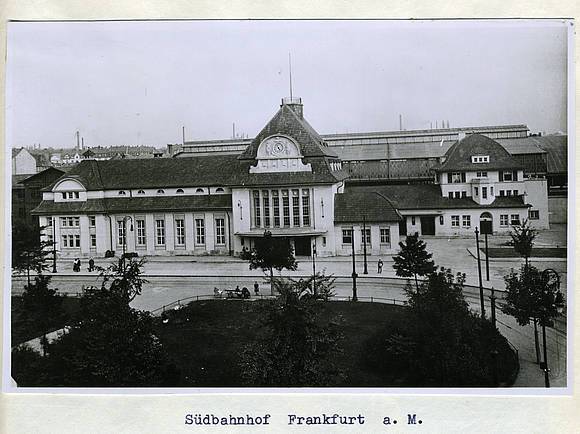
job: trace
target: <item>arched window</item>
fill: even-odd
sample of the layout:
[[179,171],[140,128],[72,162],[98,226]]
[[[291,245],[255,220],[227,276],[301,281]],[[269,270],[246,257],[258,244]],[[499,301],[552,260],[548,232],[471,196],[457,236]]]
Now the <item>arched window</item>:
[[157,194],[163,194],[165,193],[163,189],[158,189],[157,192]]
[[224,189],[220,187],[216,189],[216,193],[219,193],[224,192]]
[[140,190],[136,193],[139,195],[145,195],[145,194],[144,190]]
[[183,194],[184,192],[184,190],[180,188],[176,190],[176,194]]
[[204,189],[200,188],[197,188],[196,191],[196,193],[204,193]]
[[118,195],[125,196],[126,194],[126,192],[122,190],[118,192]]

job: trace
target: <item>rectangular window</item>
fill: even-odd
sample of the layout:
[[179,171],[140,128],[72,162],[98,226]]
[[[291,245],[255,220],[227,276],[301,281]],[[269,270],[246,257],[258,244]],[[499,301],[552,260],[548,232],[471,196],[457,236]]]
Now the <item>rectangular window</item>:
[[77,234],[75,235],[74,236],[74,245],[76,248],[80,248],[80,236],[81,235]]
[[97,244],[96,234],[90,234],[90,247],[92,248],[96,248]]
[[462,174],[457,172],[455,172],[451,174],[452,176],[452,183],[461,183],[462,181]]
[[503,181],[513,181],[513,172],[503,172]]
[[323,247],[326,247],[326,237],[322,237],[322,243]]
[[479,178],[483,177],[487,177],[487,172],[485,171],[481,171],[483,172],[477,172],[477,175],[475,175]]
[[482,187],[482,197],[483,199],[487,199],[487,187]]
[[530,210],[529,213],[529,219],[532,220],[538,220],[539,218],[539,210]]
[[478,196],[479,192],[479,188],[478,187],[474,187],[475,195],[476,196]]
[[216,244],[219,245],[225,245],[225,220],[222,218],[218,218],[215,220],[216,226]]
[[68,237],[67,235],[63,235],[62,238],[62,245],[64,248],[68,247]]
[[273,216],[274,223],[274,227],[280,227],[280,206],[278,194],[278,191],[272,191]]
[[296,190],[292,190],[292,204],[293,222],[293,226],[295,227],[299,227],[300,225],[300,216],[299,195],[299,190],[295,189]]
[[461,193],[458,191],[454,193],[454,197],[456,198],[460,198]]
[[380,240],[381,244],[390,244],[390,229],[388,228],[380,228]]
[[464,198],[466,198],[467,197],[466,192],[467,191],[462,191],[461,193],[461,197]]
[[506,190],[506,196],[512,196],[512,191],[510,190]]
[[452,199],[453,197],[453,192],[448,192],[448,197]]
[[352,244],[352,229],[342,229],[342,244]]
[[264,222],[265,227],[270,227],[270,207],[269,192],[265,190],[261,193],[263,194],[263,198]]
[[121,246],[126,244],[126,223],[121,220],[120,220],[118,221],[117,222],[117,244]]
[[302,207],[303,219],[302,217],[303,226],[310,226],[309,199],[310,201],[309,194],[309,190],[303,188],[302,193]]
[[367,228],[364,230],[365,234],[365,238],[367,246],[367,247],[371,245],[371,229],[369,228]]
[[463,215],[462,218],[462,226],[468,228],[471,226],[471,219],[470,215]]
[[80,193],[78,192],[74,192],[74,197],[75,199],[79,199],[80,197]]
[[500,190],[500,197],[504,197],[505,195],[505,191],[504,190]]
[[179,246],[184,246],[185,244],[185,230],[184,219],[175,219],[175,244]]
[[53,218],[51,217],[47,217],[47,226],[51,227],[53,224]]
[[513,190],[513,194],[514,196],[518,196],[519,192],[518,190]]
[[141,219],[137,219],[136,222],[136,239],[137,245],[143,246],[146,245],[146,237],[145,220]]
[[[259,191],[254,191],[253,193],[254,215],[254,223],[256,227],[260,227],[261,225],[261,215],[260,198]],[[200,243],[203,244],[205,243]]]
[[411,224],[414,225],[416,224],[416,220],[415,216],[412,216],[411,219]]
[[511,225],[519,225],[520,223],[520,219],[518,214],[512,214],[511,217]]
[[62,217],[60,218],[61,226],[62,227],[67,227],[68,225],[68,221],[66,217]]
[[500,215],[500,226],[505,227],[509,226],[509,216],[507,215]]
[[200,245],[204,245],[205,243],[205,232],[204,219],[195,219],[196,235],[196,244]]
[[156,244],[157,246],[161,246],[165,245],[165,221],[162,219],[157,219],[156,221],[155,219],[156,237]]
[[493,196],[494,194],[494,188],[492,185],[490,188],[490,195]]
[[452,215],[451,218],[451,226],[454,227],[459,227],[459,216],[457,215]]
[[289,227],[290,225],[290,207],[289,203],[288,190],[283,190],[282,193],[283,216],[283,226],[285,227]]
[[94,216],[89,216],[89,226],[91,227],[95,227],[96,225],[96,217]]

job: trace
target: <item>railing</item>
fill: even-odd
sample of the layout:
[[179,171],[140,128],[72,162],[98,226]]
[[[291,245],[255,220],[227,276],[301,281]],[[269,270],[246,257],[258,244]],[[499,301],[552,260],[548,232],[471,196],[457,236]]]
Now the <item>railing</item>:
[[[162,315],[164,312],[172,310],[179,310],[185,307],[188,301],[189,302],[208,300],[244,301],[254,301],[257,299],[275,299],[278,297],[274,295],[266,295],[258,294],[246,299],[233,297],[228,297],[218,296],[214,294],[206,294],[204,295],[198,295],[180,299],[177,300],[150,311],[150,314],[154,316]],[[358,301],[364,302],[388,304],[403,306],[407,306],[407,301],[393,298],[389,298],[369,296],[364,296],[362,297],[357,297]],[[352,296],[333,296],[324,301],[330,302],[337,301],[352,301]]]

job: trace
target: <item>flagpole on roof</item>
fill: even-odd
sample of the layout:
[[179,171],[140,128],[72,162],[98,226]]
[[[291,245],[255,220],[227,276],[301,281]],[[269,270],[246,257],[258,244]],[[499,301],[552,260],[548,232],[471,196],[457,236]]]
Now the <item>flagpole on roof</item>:
[[291,53],[289,52],[289,79],[290,95],[290,99],[291,101],[293,96],[292,87],[292,74],[291,57]]

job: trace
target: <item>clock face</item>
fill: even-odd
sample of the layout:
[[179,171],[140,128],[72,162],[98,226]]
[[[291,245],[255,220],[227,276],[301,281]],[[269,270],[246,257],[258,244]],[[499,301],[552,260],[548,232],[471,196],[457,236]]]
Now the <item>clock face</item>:
[[279,139],[275,139],[272,148],[272,153],[275,154],[283,154],[286,148],[286,144],[282,142],[283,141]]
[[281,136],[274,136],[263,141],[258,150],[258,157],[290,158],[298,157],[299,153],[296,145],[289,138]]

